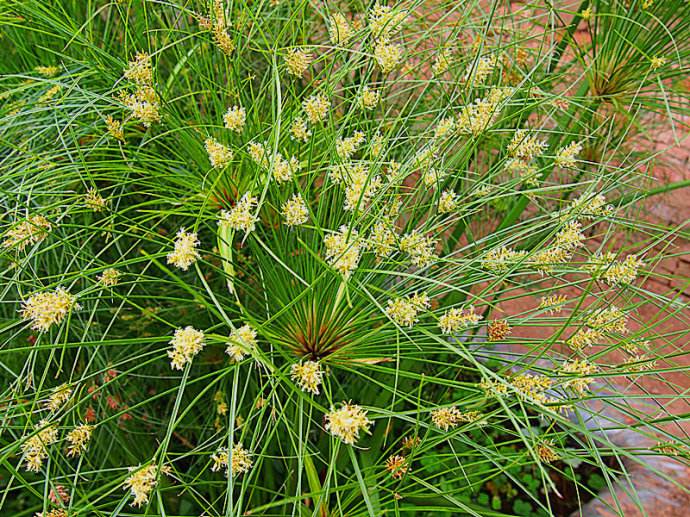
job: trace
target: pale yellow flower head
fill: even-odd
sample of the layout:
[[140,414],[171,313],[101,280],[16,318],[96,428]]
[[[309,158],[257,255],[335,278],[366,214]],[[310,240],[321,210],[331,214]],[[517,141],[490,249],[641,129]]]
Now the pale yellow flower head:
[[51,424],[46,420],[41,420],[36,426],[37,432],[27,439],[21,444],[21,450],[24,460],[26,470],[34,472],[38,472],[48,456],[48,447],[57,441],[58,435],[58,431],[57,424]]
[[293,48],[287,51],[285,58],[285,62],[289,73],[294,76],[299,77],[303,76],[306,71],[309,67],[313,59],[312,54],[301,48]]
[[213,168],[222,168],[228,165],[233,158],[233,153],[231,149],[217,141],[216,139],[209,137],[204,142],[206,150],[208,154],[210,163]]
[[326,422],[325,429],[345,443],[352,445],[357,441],[361,432],[368,432],[369,428],[373,422],[367,418],[367,411],[360,406],[348,403],[343,403],[342,407],[338,409],[333,408],[325,417]]
[[245,108],[241,106],[236,105],[229,108],[228,109],[223,118],[225,127],[229,129],[238,133],[242,131],[245,125],[246,121],[246,112]]
[[249,233],[255,229],[255,224],[257,219],[253,213],[252,213],[257,204],[257,198],[247,192],[242,197],[230,211],[223,210],[220,217],[219,224],[223,225],[227,225],[234,230]]
[[226,477],[231,472],[234,477],[245,473],[249,471],[253,464],[250,452],[243,447],[242,443],[236,443],[232,449],[232,459],[227,448],[220,448],[216,453],[212,455],[211,459],[213,463],[211,470],[215,472],[220,470],[224,470]]
[[170,341],[172,349],[168,351],[168,355],[171,360],[171,366],[173,369],[182,370],[186,364],[191,363],[193,358],[204,348],[205,342],[205,337],[203,332],[195,329],[190,326],[176,330],[173,337]]
[[307,361],[309,360],[294,364],[291,367],[291,377],[303,391],[306,391],[315,395],[319,395],[319,386],[321,385],[323,377],[323,372],[319,363],[315,361]]
[[76,301],[76,296],[72,295],[64,288],[60,287],[51,292],[42,292],[33,294],[23,304],[21,315],[23,319],[31,321],[31,328],[43,332],[47,331],[51,326],[59,324],[74,309],[80,308]]
[[226,350],[226,352],[234,362],[238,362],[244,359],[245,356],[257,347],[257,333],[250,325],[246,324],[231,332]]
[[197,249],[200,243],[196,233],[187,232],[182,227],[176,234],[173,251],[167,255],[167,263],[175,266],[185,271],[201,257]]
[[52,229],[52,225],[43,215],[31,215],[6,232],[2,246],[6,248],[16,248],[22,252],[27,246],[36,244],[42,242],[49,234]]
[[125,479],[123,489],[129,490],[134,499],[131,505],[136,507],[140,507],[144,504],[148,503],[150,494],[157,485],[157,466],[153,463],[143,467],[127,467],[131,475]]
[[83,424],[76,427],[69,432],[66,437],[66,440],[68,444],[67,451],[67,456],[69,457],[80,456],[86,449],[90,440],[93,429],[92,425]]
[[331,43],[334,45],[343,44],[347,42],[352,35],[352,30],[345,16],[341,13],[334,13],[330,18],[328,24],[328,31]]
[[309,218],[309,212],[306,204],[300,193],[294,195],[281,206],[281,213],[287,226],[296,226],[301,225],[307,222]]

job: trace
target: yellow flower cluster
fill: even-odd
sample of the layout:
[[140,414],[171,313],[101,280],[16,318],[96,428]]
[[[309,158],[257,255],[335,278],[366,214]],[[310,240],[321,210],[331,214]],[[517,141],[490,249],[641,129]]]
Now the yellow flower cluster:
[[37,66],[33,68],[37,73],[43,76],[48,78],[56,76],[60,72],[60,68],[56,66]]
[[124,105],[132,112],[132,116],[140,121],[144,126],[149,127],[154,123],[159,122],[161,118],[159,101],[153,85],[153,74],[150,56],[144,52],[140,52],[135,55],[134,60],[130,61],[128,67],[124,73],[124,77],[134,83],[135,87],[135,91],[130,94],[123,93],[121,100]]
[[399,479],[403,477],[409,470],[409,466],[407,464],[407,459],[402,455],[392,455],[385,461],[385,468],[391,475],[395,479]]
[[445,48],[438,51],[434,58],[432,65],[432,70],[433,74],[437,77],[442,75],[447,72],[450,67],[451,63],[453,57],[451,51]]
[[255,229],[256,218],[252,213],[253,208],[257,205],[257,198],[246,192],[242,197],[230,211],[223,210],[220,216],[219,225],[227,225],[234,230],[249,233]]
[[309,129],[305,120],[301,117],[297,117],[293,122],[290,128],[291,138],[298,141],[307,142],[312,133]]
[[374,57],[381,70],[385,74],[387,74],[394,70],[402,61],[402,47],[399,45],[384,39],[377,42],[374,49]]
[[358,98],[358,103],[361,109],[372,110],[377,106],[380,101],[380,91],[371,89],[369,86],[364,86]]
[[581,232],[582,225],[576,221],[569,221],[564,226],[556,235],[552,245],[533,254],[529,262],[534,265],[536,269],[543,272],[552,270],[555,264],[565,263],[571,259],[575,251],[580,247],[584,246],[583,242],[584,236]]
[[86,192],[84,199],[85,206],[89,209],[95,212],[100,212],[106,209],[108,203],[106,199],[102,197],[96,189],[91,188]]
[[336,150],[338,157],[342,160],[348,160],[357,150],[365,140],[365,134],[361,131],[356,131],[351,137],[343,138],[339,138],[336,142]]
[[396,233],[392,230],[392,225],[388,220],[383,220],[376,223],[371,229],[367,243],[369,248],[373,251],[377,258],[385,258],[389,256],[395,251],[396,241]]
[[321,385],[323,377],[323,372],[318,362],[309,360],[291,365],[291,377],[303,391],[309,392],[315,395],[319,395],[319,386]]
[[439,327],[444,334],[451,334],[461,329],[478,323],[482,317],[474,312],[474,307],[471,305],[465,309],[457,308],[452,308],[446,311],[439,319]]
[[374,38],[389,38],[398,32],[408,16],[408,11],[403,9],[397,9],[393,7],[384,5],[377,1],[373,7],[369,10],[368,17],[369,27]]
[[212,167],[217,169],[225,167],[233,158],[233,153],[231,149],[217,141],[217,140],[209,136],[204,143]]
[[516,251],[503,246],[500,247],[491,249],[484,257],[481,264],[483,268],[494,273],[502,273],[507,272],[510,268],[515,266],[528,255],[526,251]]
[[463,412],[453,405],[449,407],[440,408],[431,412],[431,419],[435,426],[444,431],[457,427],[460,423],[467,423],[474,422],[480,418],[482,414],[477,411]]
[[544,463],[551,463],[556,461],[560,459],[560,457],[554,448],[554,444],[553,440],[548,439],[540,442],[535,448],[535,452],[540,461]]
[[257,345],[257,333],[250,325],[246,324],[233,330],[230,335],[226,352],[234,362],[238,362],[244,359],[245,355],[251,352]]
[[316,124],[323,121],[326,117],[330,108],[330,102],[324,93],[319,93],[311,96],[304,100],[303,104],[303,108],[308,120],[312,124]]
[[313,56],[305,50],[301,48],[293,48],[289,49],[285,57],[285,62],[289,73],[294,76],[298,77],[302,77],[312,62]]
[[85,451],[91,438],[93,426],[85,424],[83,424],[76,427],[67,434],[66,439],[68,443],[67,452],[68,457],[78,456]]
[[491,126],[495,121],[506,100],[512,95],[513,91],[511,88],[493,88],[485,98],[476,99],[472,104],[467,105],[462,108],[458,116],[457,125],[458,131],[462,133],[469,133],[475,136],[479,136]]
[[552,380],[547,377],[542,375],[520,374],[512,379],[511,384],[521,398],[541,405],[559,402],[556,398],[547,395],[546,393],[552,386]]
[[402,236],[400,240],[400,250],[409,255],[413,264],[418,267],[423,268],[431,264],[438,258],[435,252],[436,245],[436,241],[430,237],[422,235],[419,231],[415,230]]
[[568,379],[563,384],[563,388],[572,388],[581,395],[585,393],[588,389],[590,384],[594,382],[594,379],[588,376],[597,373],[597,366],[592,364],[585,360],[577,359],[573,359],[563,364],[561,368],[561,373],[568,375]]
[[28,471],[38,472],[43,464],[44,460],[48,457],[48,446],[56,442],[58,435],[57,424],[50,424],[45,420],[41,420],[36,427],[37,432],[30,437],[21,444],[21,450],[24,457],[25,467]]
[[246,111],[244,107],[236,105],[229,107],[223,117],[224,125],[226,128],[239,133],[242,131],[246,123]]
[[214,0],[213,8],[212,12],[213,16],[213,20],[211,28],[213,35],[214,41],[220,50],[227,55],[229,55],[235,50],[235,44],[228,32],[229,25],[226,19],[225,11],[226,11],[223,0]]
[[168,352],[168,356],[171,360],[171,366],[173,369],[182,370],[186,364],[191,363],[193,358],[202,350],[205,344],[205,337],[203,332],[195,329],[190,326],[181,329],[177,329],[169,343],[173,347]]
[[601,340],[605,334],[615,332],[622,334],[627,333],[627,319],[624,312],[614,306],[595,310],[590,313],[586,318],[585,324],[587,328],[583,328],[578,330],[568,339],[567,344],[575,350],[581,350]]
[[226,477],[231,472],[234,477],[245,473],[249,471],[253,464],[250,452],[244,448],[241,442],[233,445],[230,458],[227,448],[222,448],[212,455],[211,459],[213,463],[211,470],[215,472],[224,469]]
[[[343,178],[346,185],[344,209],[347,211],[355,211],[360,212],[368,206],[376,193],[382,185],[382,181],[379,175],[370,175],[368,169],[360,164],[354,165],[350,164],[339,168],[344,170]],[[338,176],[334,175],[334,179]]]
[[45,403],[45,409],[53,412],[57,411],[64,406],[71,396],[73,390],[68,384],[62,384],[53,389],[53,390],[47,401]]
[[352,30],[345,16],[341,13],[335,13],[330,16],[328,27],[328,31],[331,43],[334,45],[340,45],[346,43],[352,35]]
[[564,295],[549,295],[549,296],[541,298],[540,302],[539,309],[546,310],[550,314],[559,313],[562,311],[562,307],[567,301],[567,297]]
[[42,215],[33,215],[20,222],[8,231],[2,244],[6,248],[16,248],[21,252],[29,245],[37,244],[43,241],[48,235],[52,229],[51,223]]
[[148,502],[151,493],[157,484],[157,466],[153,463],[143,467],[139,466],[133,467],[128,467],[130,476],[125,479],[123,489],[129,490],[134,499],[131,506],[139,507]]
[[486,78],[490,76],[494,71],[498,63],[498,56],[481,57],[473,61],[464,74],[463,81],[472,83],[476,86],[484,82]]
[[570,168],[575,167],[577,155],[581,152],[583,145],[579,142],[575,141],[564,147],[557,150],[554,163],[557,167]]
[[150,56],[145,52],[138,52],[135,56],[133,60],[128,63],[128,67],[124,72],[124,77],[138,85],[149,85],[153,83],[153,74]]
[[613,211],[613,207],[607,204],[604,196],[600,194],[594,195],[585,193],[573,200],[568,208],[564,210],[559,214],[562,220],[574,217],[585,220],[590,220],[599,217],[605,217],[610,215]]
[[108,115],[105,120],[107,132],[114,138],[122,142],[126,142],[125,141],[123,126],[121,121],[114,118],[110,115]]
[[358,405],[348,403],[344,403],[340,409],[332,408],[330,412],[325,416],[325,429],[345,443],[353,445],[358,438],[361,432],[367,432],[372,423],[367,417],[367,411]]
[[630,284],[636,280],[638,273],[638,269],[644,265],[643,261],[634,255],[630,255],[621,261],[616,260],[616,253],[608,252],[603,254],[597,252],[584,267],[595,279],[603,279],[608,285],[615,286],[621,284]]
[[359,240],[357,231],[342,225],[337,233],[330,233],[324,239],[324,243],[326,247],[326,259],[331,266],[347,277],[354,271],[358,265],[362,249],[362,245]]
[[300,193],[294,195],[282,205],[281,212],[287,226],[294,226],[301,225],[307,222],[309,217],[309,213],[308,208]]
[[167,263],[175,266],[185,271],[195,262],[201,257],[197,249],[200,243],[196,233],[187,233],[183,227],[176,234],[173,251],[167,255]]
[[412,296],[405,298],[399,298],[388,300],[387,307],[385,311],[388,317],[401,326],[408,327],[412,327],[418,320],[419,313],[430,307],[429,297],[426,293],[418,294],[417,293]]
[[115,287],[119,282],[121,274],[117,269],[112,268],[108,268],[103,270],[102,274],[98,276],[98,280],[100,284],[106,287]]
[[36,293],[30,296],[23,304],[21,315],[23,319],[31,321],[31,328],[45,333],[51,326],[59,324],[72,310],[80,308],[76,301],[76,297],[63,288],[59,287],[51,292],[46,292]]

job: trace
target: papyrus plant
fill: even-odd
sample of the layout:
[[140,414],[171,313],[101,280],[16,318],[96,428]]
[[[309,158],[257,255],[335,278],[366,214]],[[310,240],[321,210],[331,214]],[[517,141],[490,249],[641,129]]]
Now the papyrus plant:
[[[0,126],[2,227],[0,508],[12,515],[429,515],[566,514],[596,496],[599,488],[626,484],[633,504],[642,507],[628,469],[650,455],[686,456],[687,440],[678,435],[685,395],[686,283],[663,269],[688,236],[686,229],[649,222],[639,208],[649,198],[687,185],[653,183],[649,174],[660,155],[649,151],[648,136],[664,124],[681,140],[688,99],[682,85],[690,44],[688,2],[596,2],[520,8],[501,2],[324,3],[303,1],[84,2],[8,1],[0,17],[3,41],[12,43],[2,66]],[[608,440],[601,426],[627,430],[641,438],[634,447]],[[649,378],[664,388],[652,396],[643,391]],[[609,509],[622,513],[615,490]]]

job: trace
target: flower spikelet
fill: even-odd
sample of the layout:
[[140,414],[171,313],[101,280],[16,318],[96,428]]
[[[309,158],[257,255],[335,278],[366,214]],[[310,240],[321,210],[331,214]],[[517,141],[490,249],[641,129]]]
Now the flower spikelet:
[[91,438],[91,435],[93,430],[93,426],[87,424],[83,424],[76,427],[67,434],[66,439],[68,444],[67,451],[67,457],[79,456],[85,451]]
[[25,467],[28,471],[38,472],[48,455],[47,447],[57,441],[58,431],[56,424],[50,424],[45,420],[41,420],[35,428],[40,430],[21,444],[21,450],[24,457]]
[[175,266],[185,271],[195,262],[201,257],[197,249],[200,243],[196,233],[187,232],[182,227],[176,234],[173,251],[167,255],[167,263]]
[[122,275],[117,269],[113,268],[107,268],[98,276],[98,280],[101,285],[107,287],[114,287],[119,284],[119,280]]
[[345,276],[349,276],[356,268],[359,262],[362,246],[359,241],[357,231],[353,229],[351,230],[346,226],[341,226],[338,232],[327,235],[324,239],[324,243],[326,247],[326,259],[334,268]]
[[413,264],[419,267],[426,267],[438,258],[435,252],[436,242],[431,238],[420,233],[416,230],[404,235],[400,240],[400,250],[405,253],[408,253]]
[[474,313],[474,307],[470,305],[467,309],[456,308],[452,308],[446,311],[439,319],[439,327],[444,334],[451,334],[463,328],[476,324],[481,320],[481,315]]
[[309,217],[309,213],[308,208],[300,193],[294,195],[282,205],[281,212],[287,226],[294,226],[301,225],[307,222]]
[[23,251],[27,246],[42,242],[48,235],[52,229],[52,225],[43,215],[32,215],[18,224],[8,231],[2,244],[6,248],[12,248],[16,247],[19,251]]
[[52,412],[57,411],[67,403],[72,394],[72,388],[66,384],[62,384],[53,389],[45,404],[44,408]]
[[45,333],[51,326],[59,324],[73,309],[79,309],[79,305],[76,302],[76,296],[72,295],[64,288],[58,287],[55,291],[36,293],[32,295],[24,303],[21,311],[21,315],[23,319],[32,321],[31,328]]
[[368,110],[373,110],[378,104],[380,100],[380,91],[371,89],[369,86],[364,86],[358,98],[358,103],[360,108]]
[[193,358],[202,350],[205,344],[205,337],[203,332],[195,329],[190,326],[176,330],[173,337],[170,342],[172,349],[168,351],[168,355],[171,360],[171,365],[173,369],[182,370],[186,364],[191,363]]
[[399,455],[391,455],[386,461],[385,465],[386,469],[391,475],[395,479],[399,479],[403,477],[409,470],[409,466],[407,464],[407,460],[405,456]]
[[579,142],[573,142],[568,145],[557,150],[554,163],[557,167],[570,168],[575,167],[577,155],[581,152],[583,145]]
[[307,142],[312,133],[308,128],[306,121],[301,117],[297,117],[293,122],[290,128],[291,138],[298,141]]
[[398,298],[387,301],[386,315],[401,326],[412,327],[418,320],[418,313],[430,307],[429,297],[425,293],[417,294],[407,298]]
[[598,368],[594,365],[584,360],[574,359],[563,364],[561,371],[564,374],[568,375],[568,380],[563,383],[563,388],[572,388],[581,395],[587,391],[590,384],[594,382],[594,379],[588,376],[596,373]]
[[383,73],[386,74],[395,69],[402,60],[402,48],[399,44],[392,43],[386,40],[381,40],[376,45],[374,49],[374,56],[378,65]]
[[238,133],[242,131],[245,125],[246,121],[246,112],[245,108],[241,106],[236,105],[229,108],[223,117],[225,127],[229,129]]
[[209,157],[210,162],[213,168],[224,168],[233,158],[233,152],[226,146],[218,142],[216,139],[210,137],[205,140],[204,144]]
[[319,395],[319,387],[322,383],[323,371],[322,371],[319,363],[315,361],[305,361],[291,365],[291,379],[296,382],[301,389],[315,395]]
[[352,30],[345,16],[341,13],[335,13],[329,18],[328,31],[331,43],[334,45],[343,44],[349,40],[352,35]]
[[157,466],[153,463],[143,467],[127,467],[131,475],[125,479],[123,489],[129,490],[134,499],[131,505],[137,507],[141,506],[149,502],[149,496],[157,484]]
[[357,441],[361,432],[367,432],[372,423],[367,417],[367,411],[358,405],[347,403],[343,403],[342,407],[338,409],[333,408],[325,417],[326,422],[325,429],[338,438],[340,438],[344,443],[352,445]]
[[232,331],[229,337],[228,345],[225,352],[230,356],[233,361],[238,362],[244,359],[245,355],[257,347],[257,333],[250,325],[246,324]]
[[301,48],[293,48],[287,51],[285,58],[286,65],[289,73],[294,76],[298,77],[302,77],[312,62],[313,56],[305,50]]
[[330,108],[330,102],[324,93],[320,93],[311,96],[304,100],[303,104],[303,108],[308,120],[312,124],[316,124],[324,120],[326,117]]
[[238,231],[240,230],[249,233],[255,229],[256,218],[252,213],[253,208],[257,205],[257,198],[246,192],[242,197],[230,211],[223,210],[218,224],[227,225],[234,230]]
[[[234,444],[232,451],[232,458],[230,459],[227,448],[220,448],[211,458],[213,463],[211,470],[215,472],[224,469],[227,477],[231,471],[233,476],[237,476],[245,473],[249,471],[253,464],[250,452],[244,448],[241,442]],[[230,461],[230,468],[228,468]]]

